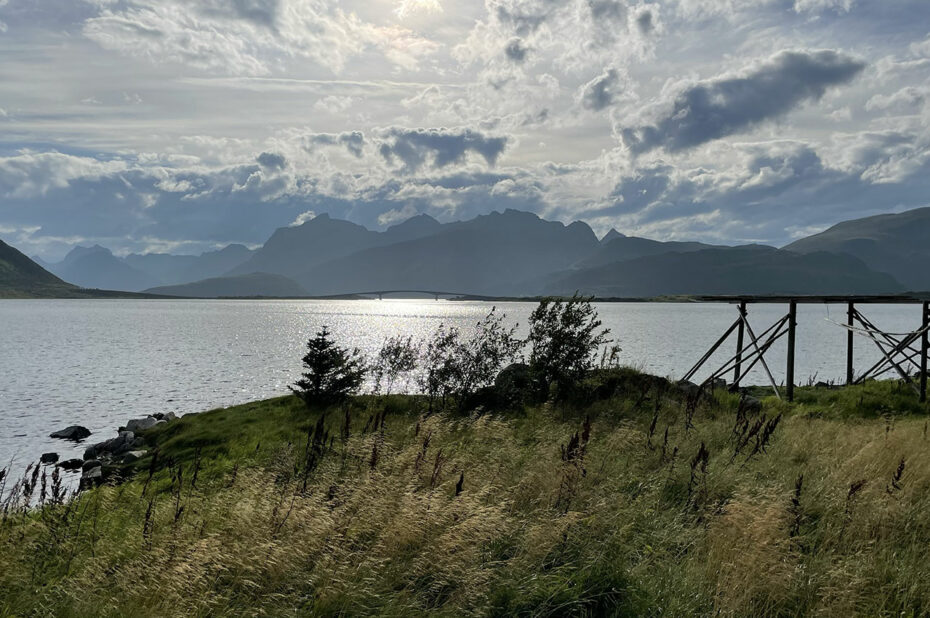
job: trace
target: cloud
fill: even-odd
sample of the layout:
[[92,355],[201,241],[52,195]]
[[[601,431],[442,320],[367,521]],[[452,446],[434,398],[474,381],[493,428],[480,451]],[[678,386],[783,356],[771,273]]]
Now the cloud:
[[642,34],[650,34],[654,28],[653,15],[651,11],[647,10],[643,10],[635,19],[637,26]]
[[383,226],[387,226],[402,222],[409,219],[418,214],[416,207],[411,204],[408,204],[401,208],[392,209],[381,214],[378,218],[378,223]]
[[283,155],[267,152],[262,152],[256,159],[261,166],[270,170],[278,171],[284,169],[287,164],[287,160]]
[[442,168],[455,163],[462,163],[470,151],[479,155],[490,165],[494,165],[508,143],[508,137],[489,137],[470,129],[459,130],[439,129],[414,129],[392,128],[387,131],[379,151],[383,158],[390,163],[399,158],[403,166],[403,171],[407,173],[415,172],[424,167]]
[[615,68],[608,68],[598,76],[582,86],[577,97],[584,108],[594,111],[600,111],[614,104],[620,95],[620,87],[622,80],[621,72]]
[[395,9],[394,12],[398,19],[404,19],[419,12],[432,13],[441,13],[443,10],[439,0],[399,0],[398,5]]
[[315,146],[342,146],[346,148],[349,153],[356,157],[362,157],[366,140],[364,134],[358,131],[335,134],[322,133],[305,136],[304,139],[306,146],[311,149]]
[[908,112],[923,105],[930,97],[930,88],[922,87],[908,86],[888,95],[878,94],[871,97],[867,102],[865,108],[868,111],[878,111],[891,110]]
[[865,62],[831,50],[815,51],[783,51],[737,75],[720,77],[687,86],[675,94],[671,102],[662,105],[667,111],[652,125],[621,129],[622,140],[633,153],[642,153],[658,148],[671,152],[683,150],[751,128],[765,121],[782,116],[806,101],[819,100],[829,87],[849,82],[865,68]]
[[308,210],[299,214],[290,225],[290,227],[296,227],[301,225],[313,219],[317,216],[316,212],[312,210]]
[[160,63],[169,62],[223,75],[263,76],[278,72],[287,58],[309,59],[320,67],[335,73],[341,72],[349,59],[373,48],[380,51],[385,61],[414,71],[420,58],[436,51],[436,44],[406,29],[395,26],[379,26],[363,21],[354,13],[343,11],[338,4],[323,0],[145,0],[126,0],[116,3],[107,3],[98,14],[84,21],[81,29],[84,35],[106,49]]
[[320,99],[314,103],[314,109],[327,112],[334,114],[340,113],[346,111],[355,101],[355,97],[347,96],[329,95]]
[[521,63],[525,60],[529,50],[520,38],[515,37],[507,43],[504,51],[506,56],[511,60],[517,63]]

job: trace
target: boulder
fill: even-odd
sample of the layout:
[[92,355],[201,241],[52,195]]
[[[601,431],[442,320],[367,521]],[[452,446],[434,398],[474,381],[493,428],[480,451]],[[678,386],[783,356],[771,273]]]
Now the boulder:
[[76,425],[74,426],[70,426],[62,430],[50,434],[50,438],[78,441],[84,440],[93,433],[85,427]]
[[166,413],[156,413],[152,415],[154,417],[159,420],[169,422],[177,420],[178,416],[172,412],[168,412]]
[[84,470],[79,485],[81,489],[86,489],[100,485],[103,481],[103,467],[98,465],[98,466]]
[[496,396],[496,404],[506,406],[518,406],[538,398],[540,394],[538,384],[530,367],[523,363],[513,363],[502,369],[496,377],[492,393]]
[[40,461],[43,464],[53,464],[59,462],[59,454],[52,452],[48,453],[41,454]]
[[83,462],[81,467],[84,472],[97,467],[102,467],[102,462],[98,460],[93,459]]
[[689,398],[694,398],[699,396],[702,390],[701,387],[694,383],[686,380],[680,380],[675,385],[681,394]]
[[121,462],[124,464],[132,463],[140,459],[146,455],[148,451],[144,450],[138,450],[134,451],[130,451],[122,455]]
[[118,437],[94,445],[85,450],[84,457],[85,460],[97,459],[98,457],[108,455],[119,455],[129,451],[139,446],[144,443],[140,438],[138,442],[134,432],[130,431],[120,431]]
[[67,471],[74,471],[82,469],[84,462],[80,459],[69,459],[62,462],[58,463],[56,467],[63,469]]
[[151,428],[160,423],[165,422],[153,416],[150,416],[142,419],[133,419],[128,422],[125,429],[126,431],[135,432],[144,431]]
[[741,404],[744,410],[748,412],[756,414],[762,412],[762,402],[757,398],[747,395],[743,399]]

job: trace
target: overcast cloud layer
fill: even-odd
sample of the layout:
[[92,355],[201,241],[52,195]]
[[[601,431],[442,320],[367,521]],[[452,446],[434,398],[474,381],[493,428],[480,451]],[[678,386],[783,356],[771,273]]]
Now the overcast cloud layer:
[[0,238],[48,259],[58,258],[73,245],[98,242],[118,251],[195,253],[232,242],[261,244],[276,227],[299,223],[323,211],[378,229],[424,211],[446,222],[508,207],[530,210],[550,219],[587,221],[600,234],[610,229],[657,238],[783,244],[845,219],[930,205],[930,5],[920,0],[486,0],[482,3],[437,0],[0,0]]

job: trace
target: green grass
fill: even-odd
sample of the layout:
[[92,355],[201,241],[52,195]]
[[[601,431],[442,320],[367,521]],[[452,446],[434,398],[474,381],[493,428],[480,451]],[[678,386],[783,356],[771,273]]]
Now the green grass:
[[[329,409],[323,424],[329,434],[309,470],[306,444],[323,411],[305,409],[296,398],[287,397],[186,417],[145,435],[157,457],[135,463],[132,480],[86,492],[69,503],[5,516],[0,524],[0,615],[113,616],[318,615],[647,616],[925,615],[930,609],[930,487],[926,409],[894,382],[875,382],[847,389],[800,388],[795,406],[766,396],[763,412],[767,419],[784,414],[767,445],[753,456],[754,440],[734,457],[739,397],[721,392],[701,402],[686,428],[687,401],[665,382],[627,370],[598,375],[576,403],[472,414],[426,414],[426,402],[418,397],[356,398],[349,406],[349,436],[344,440],[345,409]],[[562,457],[574,433],[582,434],[586,417],[590,419],[590,440],[572,456]],[[703,443],[709,453],[706,468],[690,466]],[[804,479],[797,504],[792,503],[799,473]],[[866,483],[850,496],[850,486],[861,479]],[[386,411],[383,431],[373,419]],[[892,478],[903,456],[904,473]]]

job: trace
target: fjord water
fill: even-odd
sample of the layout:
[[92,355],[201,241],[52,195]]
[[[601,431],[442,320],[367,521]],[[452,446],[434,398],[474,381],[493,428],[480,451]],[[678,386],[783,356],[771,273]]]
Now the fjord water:
[[[47,451],[57,451],[63,459],[80,456],[84,448],[48,438],[50,432],[78,423],[94,431],[91,442],[112,437],[115,429],[130,419],[154,412],[190,413],[288,393],[287,386],[298,377],[305,341],[325,323],[338,341],[373,356],[386,337],[401,334],[426,339],[441,322],[468,331],[493,307],[491,303],[476,302],[396,300],[370,301],[100,300],[4,300],[0,302],[0,467],[14,458],[19,466]],[[596,305],[601,318],[621,346],[620,361],[651,373],[678,378],[685,373],[736,317],[735,307],[726,304],[608,303]],[[830,321],[845,322],[845,306],[803,305],[799,307],[796,374],[800,382],[815,374],[818,380],[841,380],[845,375],[845,330]],[[862,312],[888,331],[906,331],[918,327],[920,311],[917,305],[863,306]],[[758,334],[787,311],[785,305],[752,305],[749,318]],[[524,336],[532,303],[498,303],[498,307]],[[857,370],[864,370],[880,357],[872,342],[857,336]],[[767,355],[777,382],[784,380],[784,338]],[[747,382],[761,385],[767,379],[758,366]],[[732,354],[732,342],[714,357],[718,365]]]

